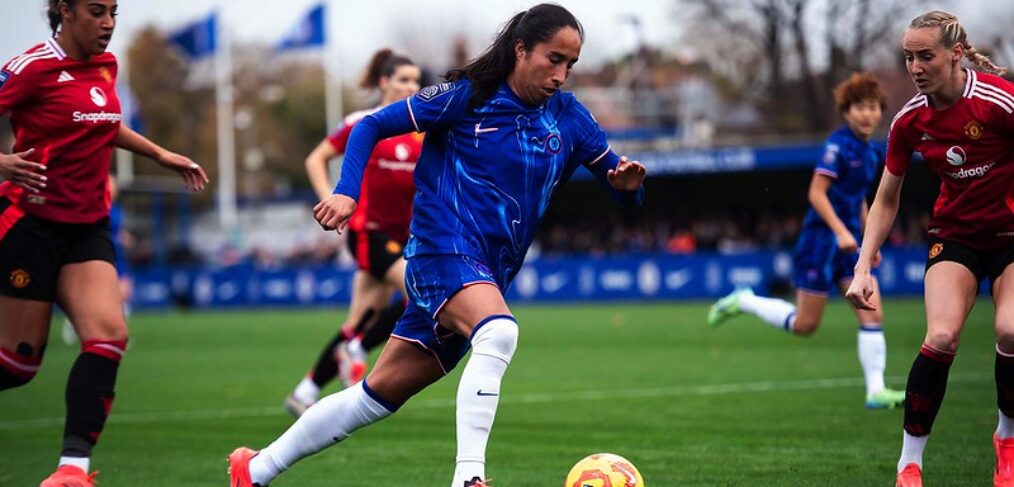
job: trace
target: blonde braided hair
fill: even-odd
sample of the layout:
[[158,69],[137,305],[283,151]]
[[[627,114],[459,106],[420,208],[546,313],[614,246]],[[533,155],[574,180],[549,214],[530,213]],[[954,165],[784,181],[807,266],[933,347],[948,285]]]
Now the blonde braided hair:
[[913,19],[909,26],[910,29],[929,28],[939,28],[941,43],[949,49],[958,43],[963,47],[965,56],[973,65],[982,70],[994,74],[1004,74],[1008,68],[998,66],[991,61],[989,57],[981,53],[968,42],[966,30],[960,24],[957,17],[950,13],[938,10],[934,10]]

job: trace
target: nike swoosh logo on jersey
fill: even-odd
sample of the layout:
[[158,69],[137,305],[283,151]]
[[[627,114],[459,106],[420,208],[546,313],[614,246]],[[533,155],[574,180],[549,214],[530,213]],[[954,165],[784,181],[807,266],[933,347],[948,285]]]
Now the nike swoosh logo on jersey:
[[484,392],[483,390],[479,390],[477,393],[478,396],[497,396],[500,394],[493,392]]
[[57,82],[60,83],[71,81],[75,81],[75,78],[65,71],[62,71],[59,76]]
[[475,134],[494,132],[499,130],[499,128],[495,127],[482,128],[481,123],[477,123],[476,125],[475,123]]
[[925,132],[922,136],[921,140],[924,141],[931,141],[935,140],[933,137],[926,133]]

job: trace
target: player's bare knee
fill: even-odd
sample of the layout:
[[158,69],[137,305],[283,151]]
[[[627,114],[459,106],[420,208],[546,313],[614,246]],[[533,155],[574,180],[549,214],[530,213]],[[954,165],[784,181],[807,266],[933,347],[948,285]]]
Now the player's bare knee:
[[121,317],[74,324],[83,342],[84,341],[127,341],[129,337],[129,332],[125,322]]
[[820,322],[817,320],[801,320],[797,317],[796,321],[793,324],[792,330],[795,335],[806,338],[813,335],[819,327]]
[[949,330],[933,330],[928,333],[926,339],[926,344],[936,349],[944,352],[953,353],[957,352],[959,344],[959,336],[956,332]]
[[519,333],[516,321],[511,315],[495,315],[482,320],[476,327],[472,337],[472,342],[473,353],[492,356],[510,363],[517,346]]
[[1005,353],[1014,353],[1014,319],[1007,319],[998,317],[995,324],[997,345],[1000,350]]
[[20,343],[14,350],[0,349],[0,390],[4,390],[22,386],[30,382],[36,375],[40,367],[45,346],[34,347],[27,343]]

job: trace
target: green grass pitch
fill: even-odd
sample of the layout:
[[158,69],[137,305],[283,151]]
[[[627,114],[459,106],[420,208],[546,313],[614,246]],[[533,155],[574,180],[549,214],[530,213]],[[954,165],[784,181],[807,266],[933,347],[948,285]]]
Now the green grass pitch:
[[[746,315],[712,331],[704,323],[706,303],[677,303],[516,307],[522,343],[504,382],[503,397],[490,444],[487,471],[497,487],[558,487],[571,465],[588,453],[607,451],[624,455],[639,467],[649,487],[702,486],[892,485],[901,436],[902,412],[864,410],[861,374],[856,356],[856,321],[841,299],[831,303],[821,330],[811,339],[789,337]],[[227,486],[225,457],[236,445],[262,447],[292,423],[280,404],[310,365],[344,313],[328,309],[138,315],[131,318],[132,342],[119,374],[116,407],[92,461],[103,487],[138,486]],[[453,470],[455,373],[419,395],[392,418],[354,434],[350,439],[292,467],[272,487],[402,485],[447,487]],[[993,460],[991,437],[996,422],[992,302],[980,301],[968,322],[943,407],[927,450],[925,478],[930,485],[989,485]],[[34,486],[54,469],[62,433],[63,387],[77,348],[64,346],[55,333],[40,374],[30,385],[0,394],[0,487]],[[920,300],[889,300],[886,304],[889,384],[900,389],[926,329]]]

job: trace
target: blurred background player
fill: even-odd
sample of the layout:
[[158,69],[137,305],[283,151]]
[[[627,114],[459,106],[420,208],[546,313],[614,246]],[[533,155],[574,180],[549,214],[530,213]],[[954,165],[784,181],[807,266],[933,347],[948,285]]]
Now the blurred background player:
[[83,344],[67,380],[65,426],[62,451],[56,472],[42,482],[41,487],[91,487],[95,473],[89,476],[90,458],[112,405],[117,372],[128,338],[110,234],[108,188],[110,160],[115,146],[149,157],[181,174],[187,187],[199,191],[208,180],[201,167],[189,159],[161,148],[120,123],[122,117],[116,90],[117,61],[106,49],[116,26],[117,0],[49,0],[48,15],[54,37],[16,57],[0,69],[0,114],[8,113],[17,137],[12,155],[0,155],[0,239],[0,373],[0,391],[24,385],[37,374],[48,339],[53,302],[58,303],[72,321]]
[[[896,114],[890,130],[885,170],[871,210],[863,246],[847,296],[858,309],[876,309],[876,283],[869,270],[897,215],[902,184],[913,152],[921,152],[931,171],[941,178],[941,188],[927,232],[931,236],[924,280],[927,327],[926,339],[910,370],[906,391],[903,444],[898,466],[897,485],[903,487],[922,486],[922,453],[945,394],[949,370],[955,356],[965,321],[974,304],[982,280],[989,278],[995,309],[996,352],[995,370],[999,423],[993,440],[996,453],[995,486],[1014,486],[1014,270],[1009,266],[1014,260],[1014,96],[1014,85],[995,75],[1005,72],[973,48],[955,15],[935,10],[913,19],[904,35],[903,48],[907,69],[919,93]],[[985,74],[961,66],[965,57]]]
[[[836,287],[843,293],[851,282],[868,209],[866,195],[884,156],[871,139],[881,120],[887,99],[875,78],[867,73],[856,73],[835,88],[834,94],[838,110],[847,123],[826,140],[823,157],[817,162],[808,191],[809,206],[795,250],[793,270],[797,296],[795,305],[780,299],[756,296],[749,288],[737,290],[711,307],[708,317],[709,325],[716,326],[744,312],[751,313],[769,324],[798,336],[811,336],[820,325],[830,291]],[[866,408],[894,408],[904,400],[904,393],[886,388],[884,377],[886,365],[886,342],[882,328],[883,318],[876,278],[872,277],[877,305],[875,310],[853,308],[859,322],[858,353],[866,384]]]
[[[115,177],[109,176],[108,181],[108,186],[110,206],[109,211],[109,220],[110,236],[114,247],[115,257],[114,265],[117,272],[120,292],[124,302],[124,315],[129,318],[131,311],[131,301],[133,294],[133,279],[125,251],[133,244],[134,238],[123,226],[123,211],[119,199],[119,186]],[[69,318],[65,318],[61,332],[61,336],[66,345],[72,345],[80,341],[74,327]]]
[[[285,400],[286,409],[297,417],[317,401],[321,389],[340,372],[343,386],[347,387],[359,381],[365,372],[366,351],[386,341],[397,320],[404,310],[403,297],[392,303],[392,294],[396,291],[405,296],[405,261],[401,254],[408,240],[414,190],[413,174],[422,146],[423,134],[411,133],[382,140],[374,147],[363,174],[363,191],[357,211],[351,218],[347,242],[358,267],[353,279],[352,295],[347,317],[336,336],[326,344],[313,368]],[[379,107],[350,114],[339,129],[320,143],[306,159],[306,170],[314,190],[321,201],[330,197],[333,186],[328,178],[328,161],[345,151],[351,131],[362,118],[384,106],[405,99],[419,91],[421,71],[409,58],[384,49],[374,55],[359,86],[366,89],[379,89],[381,96]]]
[[636,208],[643,200],[644,166],[615,155],[591,114],[570,93],[559,93],[580,53],[584,35],[576,18],[562,6],[542,4],[514,16],[485,53],[463,68],[447,73],[448,82],[426,88],[403,103],[394,103],[364,118],[351,134],[341,179],[333,195],[316,206],[314,215],[323,227],[343,229],[355,211],[367,159],[380,139],[414,131],[428,133],[416,175],[417,188],[407,256],[406,281],[410,302],[370,376],[359,385],[328,396],[307,410],[288,431],[260,452],[238,447],[230,456],[231,487],[265,486],[295,462],[343,440],[359,428],[378,421],[397,411],[407,400],[451,371],[471,348],[472,353],[462,373],[456,403],[458,452],[452,487],[486,487],[485,452],[499,399],[501,381],[517,346],[518,326],[502,296],[518,272],[553,193],[581,166],[588,168],[622,205]]

